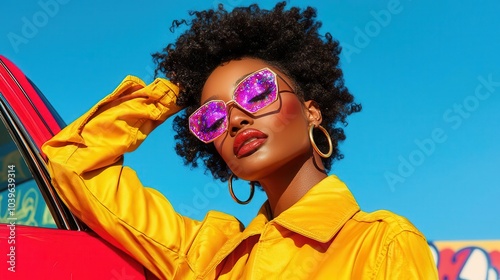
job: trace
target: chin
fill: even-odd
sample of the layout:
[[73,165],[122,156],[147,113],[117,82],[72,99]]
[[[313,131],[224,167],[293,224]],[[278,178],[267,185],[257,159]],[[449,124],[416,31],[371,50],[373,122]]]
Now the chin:
[[229,166],[232,172],[239,178],[249,181],[258,181],[262,178],[267,177],[272,174],[276,170],[277,166],[277,162],[271,160],[271,158],[267,156],[258,155],[258,153],[254,153],[254,154],[235,160],[232,165],[230,164]]
[[275,157],[272,157],[264,159],[262,158],[249,160],[249,164],[242,164],[238,165],[238,170],[232,170],[235,175],[239,178],[249,181],[260,181],[264,178],[269,178],[275,175],[281,176],[282,172],[279,170],[288,170],[291,172],[295,172],[295,167],[289,166],[295,161],[285,160],[286,159],[279,160]]

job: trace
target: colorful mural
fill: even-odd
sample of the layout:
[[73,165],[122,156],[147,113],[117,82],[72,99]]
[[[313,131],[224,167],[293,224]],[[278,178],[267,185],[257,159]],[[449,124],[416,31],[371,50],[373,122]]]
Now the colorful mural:
[[437,241],[428,243],[435,258],[439,273],[439,280],[500,280],[500,239],[493,241]]

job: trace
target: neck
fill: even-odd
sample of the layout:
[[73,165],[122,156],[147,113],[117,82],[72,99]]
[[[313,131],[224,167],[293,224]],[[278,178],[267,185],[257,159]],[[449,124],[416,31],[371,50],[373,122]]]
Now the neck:
[[293,166],[287,165],[268,176],[259,180],[259,182],[267,194],[270,208],[272,212],[272,218],[276,217],[289,208],[304,196],[311,188],[322,180],[327,177],[320,159],[318,156],[308,158],[304,161],[299,161],[300,163]]

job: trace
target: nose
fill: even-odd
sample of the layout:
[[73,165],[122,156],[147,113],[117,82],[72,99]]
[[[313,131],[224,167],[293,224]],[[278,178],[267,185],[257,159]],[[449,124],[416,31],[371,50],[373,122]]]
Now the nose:
[[238,131],[246,126],[250,125],[253,123],[253,119],[251,115],[243,110],[237,106],[231,106],[229,110],[229,115],[228,122],[229,120],[228,130],[231,136],[235,136]]

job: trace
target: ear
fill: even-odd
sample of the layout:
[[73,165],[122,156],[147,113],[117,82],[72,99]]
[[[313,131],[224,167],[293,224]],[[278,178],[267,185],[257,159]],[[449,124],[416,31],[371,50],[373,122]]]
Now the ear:
[[305,113],[309,123],[309,125],[313,124],[315,127],[321,124],[322,120],[322,117],[321,112],[319,106],[317,102],[313,100],[309,100],[304,102],[305,109]]

